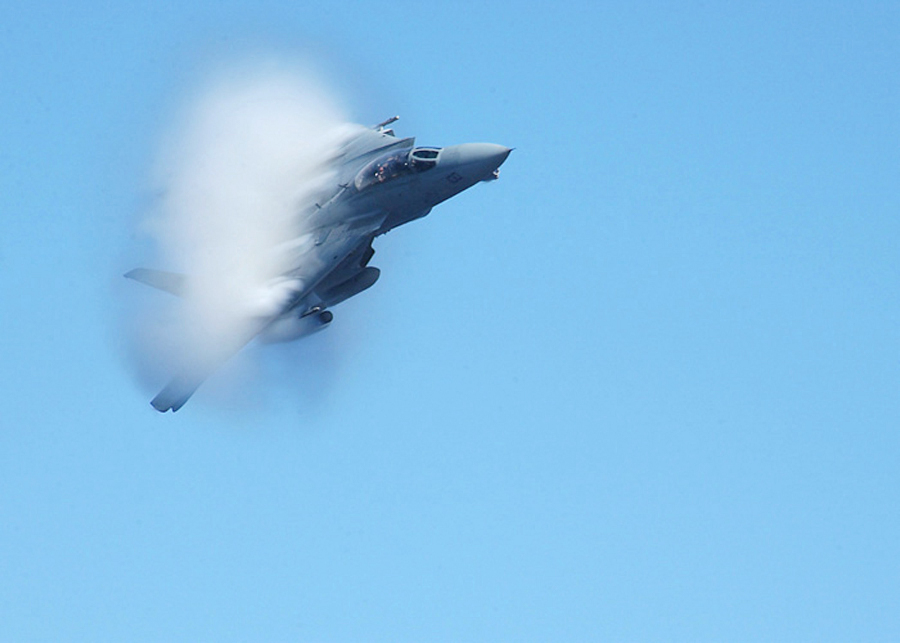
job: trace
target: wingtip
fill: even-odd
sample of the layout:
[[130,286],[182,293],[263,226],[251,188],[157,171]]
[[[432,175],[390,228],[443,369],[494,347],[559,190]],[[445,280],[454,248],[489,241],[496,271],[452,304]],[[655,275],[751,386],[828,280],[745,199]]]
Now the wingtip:
[[161,413],[165,413],[170,410],[174,413],[181,409],[191,397],[199,386],[200,381],[189,381],[183,378],[176,377],[150,402],[151,406]]
[[151,399],[150,405],[157,411],[161,413],[165,413],[172,409],[171,404],[162,399],[162,392],[152,400]]
[[163,414],[169,411],[176,412],[183,407],[187,400],[180,400],[176,403],[167,403],[153,399],[150,404],[155,410]]
[[158,401],[155,397],[149,404],[157,411],[161,413],[165,413],[172,409],[174,413],[174,409],[170,406]]

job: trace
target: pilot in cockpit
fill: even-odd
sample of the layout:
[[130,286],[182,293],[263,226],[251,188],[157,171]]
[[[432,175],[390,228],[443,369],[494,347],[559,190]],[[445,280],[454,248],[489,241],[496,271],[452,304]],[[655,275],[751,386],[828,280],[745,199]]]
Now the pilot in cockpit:
[[435,167],[440,150],[432,148],[417,148],[408,152],[391,153],[376,160],[359,172],[355,181],[356,189],[361,190],[373,184],[380,184],[406,174],[422,172]]

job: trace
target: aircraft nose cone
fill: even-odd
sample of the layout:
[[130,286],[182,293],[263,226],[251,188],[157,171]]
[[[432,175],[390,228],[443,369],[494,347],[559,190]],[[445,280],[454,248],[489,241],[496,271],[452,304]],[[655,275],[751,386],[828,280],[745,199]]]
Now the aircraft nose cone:
[[504,146],[490,143],[469,143],[456,146],[458,163],[471,167],[474,176],[484,176],[489,175],[499,168],[509,155],[512,150]]

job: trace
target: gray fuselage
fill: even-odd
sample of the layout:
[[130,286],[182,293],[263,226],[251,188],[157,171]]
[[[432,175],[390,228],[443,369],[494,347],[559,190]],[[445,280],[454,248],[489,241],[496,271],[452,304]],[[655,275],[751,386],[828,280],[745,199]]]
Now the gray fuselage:
[[[307,281],[301,267],[292,275],[304,280],[304,293],[286,306],[283,314],[264,334],[263,341],[290,341],[322,328],[332,320],[329,314],[320,326],[302,319],[311,313],[319,313],[361,292],[375,283],[379,274],[378,269],[366,267],[374,252],[371,247],[372,239],[394,228],[427,215],[433,207],[480,182],[495,179],[500,165],[505,161],[511,150],[504,146],[486,143],[471,143],[441,148],[416,148],[414,138],[398,139],[389,134],[368,130],[346,146],[338,173],[338,185],[328,199],[307,213],[304,227],[318,240],[327,239],[337,229],[345,231],[349,243],[356,244],[351,248],[336,244],[318,259],[325,263],[334,261],[329,270],[316,276],[313,284]],[[361,238],[350,233],[355,228],[371,224],[374,219],[378,221],[371,233]],[[306,253],[304,263],[309,264],[310,256]]]

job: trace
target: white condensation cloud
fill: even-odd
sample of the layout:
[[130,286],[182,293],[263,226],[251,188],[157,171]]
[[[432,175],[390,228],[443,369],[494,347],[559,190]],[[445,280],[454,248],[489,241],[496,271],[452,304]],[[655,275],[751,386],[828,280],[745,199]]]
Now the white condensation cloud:
[[188,274],[188,291],[164,332],[142,333],[143,351],[154,363],[154,371],[203,369],[205,364],[216,362],[254,325],[254,319],[272,309],[285,291],[278,278],[289,268],[278,248],[288,245],[305,232],[299,214],[318,200],[335,178],[331,163],[349,129],[344,109],[334,94],[310,71],[271,62],[242,65],[214,75],[201,89],[189,97],[174,124],[164,133],[153,168],[153,186],[162,199],[143,225],[157,243],[160,268]]

